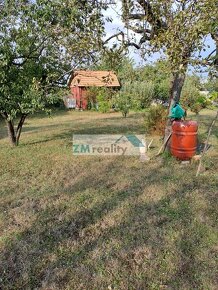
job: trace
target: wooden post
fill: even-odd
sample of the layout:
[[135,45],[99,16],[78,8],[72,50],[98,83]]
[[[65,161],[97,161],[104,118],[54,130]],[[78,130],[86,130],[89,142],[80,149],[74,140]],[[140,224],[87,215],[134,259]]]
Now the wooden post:
[[202,163],[202,159],[205,154],[205,153],[207,149],[210,135],[211,135],[212,129],[215,123],[218,116],[218,110],[217,113],[209,128],[209,129],[206,141],[204,147],[201,158],[200,159],[200,160],[197,171],[196,176],[196,178],[199,174],[201,169]]

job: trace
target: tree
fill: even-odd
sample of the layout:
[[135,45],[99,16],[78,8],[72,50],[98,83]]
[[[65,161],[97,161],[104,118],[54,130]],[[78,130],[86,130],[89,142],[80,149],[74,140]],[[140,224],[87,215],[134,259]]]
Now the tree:
[[164,102],[168,100],[169,96],[170,76],[170,72],[169,63],[165,61],[158,61],[152,65],[148,65],[137,67],[132,59],[125,55],[125,53],[119,49],[107,49],[102,52],[98,65],[93,68],[103,70],[112,70],[116,72],[118,76],[121,85],[121,89],[119,94],[115,94],[113,98],[113,102],[115,105],[117,110],[124,111],[128,111],[131,109],[136,110],[140,110],[149,107],[153,99],[157,99]]
[[164,102],[166,102],[169,98],[170,78],[170,67],[168,62],[166,61],[161,60],[159,61],[158,61],[152,65],[146,65],[137,69],[137,80],[143,82],[149,82],[154,84],[154,92],[153,99],[160,100]]
[[[111,48],[105,48],[101,52],[100,56],[99,61],[94,67],[94,69],[99,70],[110,70],[114,71],[117,75],[121,86],[121,89],[118,93],[117,90],[111,90],[107,89],[104,94],[98,95],[98,99],[99,111],[108,111],[112,106],[116,110],[122,112],[123,116],[127,117],[130,109],[133,108],[133,99],[131,94],[129,88],[132,88],[131,84],[136,80],[136,72],[134,68],[134,64],[133,60],[128,57],[122,47],[118,48],[115,47]],[[97,90],[102,92],[101,87]],[[97,97],[97,91],[96,94]]]
[[166,108],[162,105],[160,104],[158,104],[154,106],[149,107],[148,113],[145,118],[145,127],[149,134],[150,133],[154,133],[154,131],[157,135],[157,133],[162,134],[164,131],[165,124],[167,116],[167,112]]
[[132,103],[132,99],[130,95],[129,94],[125,94],[122,90],[122,92],[119,92],[114,96],[113,101],[115,108],[115,110],[121,112],[123,116],[124,117],[126,118],[129,113],[130,108],[131,110]]
[[203,85],[201,82],[199,77],[195,75],[188,75],[186,78],[184,86],[182,93],[181,104],[185,110],[191,109],[190,110],[198,115],[201,110],[211,105],[211,102],[209,98],[201,92]]
[[[172,80],[170,92],[171,102],[171,106],[180,100],[181,93],[188,65],[196,62],[195,55],[197,51],[205,49],[204,37],[209,34],[216,35],[217,23],[217,0],[211,0],[198,1],[192,0],[153,0],[149,1],[141,0],[122,0],[123,18],[125,25],[128,30],[133,32],[125,43],[128,46],[133,46],[139,49],[152,52],[157,51],[161,51],[166,54],[171,66]],[[136,43],[137,37],[135,36],[140,36],[140,40]],[[122,37],[124,40],[124,33],[121,32]]]
[[218,92],[218,78],[211,76],[207,81],[207,83],[205,85],[206,89],[210,92]]
[[[26,117],[38,110],[45,110],[47,104],[53,102],[58,90],[66,84],[67,77],[77,65],[88,64],[92,62],[94,56],[101,45],[101,36],[103,32],[103,24],[101,10],[103,7],[97,1],[59,0],[50,1],[44,0],[7,0],[1,1],[0,12],[0,113],[7,123],[9,137],[12,145],[18,145],[21,132]],[[18,117],[18,123],[16,128],[14,122]]]

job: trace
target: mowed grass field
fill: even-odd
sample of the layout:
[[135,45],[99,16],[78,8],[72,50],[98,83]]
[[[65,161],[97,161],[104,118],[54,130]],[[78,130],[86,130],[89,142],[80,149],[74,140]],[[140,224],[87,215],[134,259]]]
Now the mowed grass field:
[[[41,114],[26,120],[19,148],[11,148],[8,143],[5,124],[0,120],[0,289],[82,289],[86,290],[103,289],[218,289],[217,276],[217,253],[218,249],[217,224],[218,162],[218,127],[214,127],[210,141],[211,146],[203,163],[205,171],[196,179],[197,162],[185,166],[166,155],[141,164],[138,157],[124,157],[72,156],[72,133],[103,134],[111,133],[118,134],[141,134],[145,133],[143,113],[132,113],[125,119],[118,113],[103,114],[91,112],[67,112],[61,111],[55,113],[51,119]],[[215,111],[205,110],[199,114],[199,138],[204,141],[209,124],[215,115]],[[148,136],[148,139],[154,138],[151,156],[158,152],[161,140],[159,136]]]

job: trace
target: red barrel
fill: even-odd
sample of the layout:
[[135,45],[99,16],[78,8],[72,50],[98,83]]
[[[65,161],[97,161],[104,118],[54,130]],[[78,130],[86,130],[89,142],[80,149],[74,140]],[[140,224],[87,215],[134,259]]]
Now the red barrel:
[[172,127],[172,136],[171,143],[170,147],[172,155],[180,159],[181,160],[188,160],[192,158],[195,155],[197,147],[197,134],[198,126],[197,122],[193,121],[174,121]]

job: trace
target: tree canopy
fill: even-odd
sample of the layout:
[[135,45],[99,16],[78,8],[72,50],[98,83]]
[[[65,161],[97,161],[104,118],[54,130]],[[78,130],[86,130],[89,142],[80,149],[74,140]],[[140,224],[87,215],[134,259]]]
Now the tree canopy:
[[[195,63],[194,55],[196,51],[207,48],[204,37],[209,34],[215,36],[217,28],[217,1],[213,0],[196,1],[192,0],[183,0],[179,1],[175,0],[166,0],[162,1],[156,0],[152,1],[138,0],[122,0],[123,15],[123,19],[128,30],[132,31],[131,38],[129,44],[139,48],[154,51],[158,51],[162,50],[168,57],[173,69],[177,70],[181,69],[191,62]],[[136,43],[136,36],[140,36],[140,41]]]
[[[1,2],[0,25],[0,112],[3,117],[8,122],[9,134],[13,144],[18,143],[22,126],[27,115],[34,112],[39,109],[43,109],[48,101],[52,101],[54,93],[55,87],[66,84],[67,76],[77,65],[88,64],[92,62],[94,56],[99,50],[101,43],[101,37],[103,32],[102,7],[97,1],[86,1],[68,0],[64,1],[56,0],[52,1],[42,0],[31,1],[25,0],[7,0]],[[16,130],[13,121],[16,117],[20,117],[20,121]]]
[[195,64],[200,65],[205,64],[216,64],[217,62],[213,55],[216,51],[208,51],[208,57],[201,59],[199,53],[196,59],[196,53],[204,50],[209,50],[205,41],[206,36],[211,35],[216,42],[217,38],[217,0],[211,0],[198,1],[192,0],[153,0],[149,1],[141,0],[122,0],[122,17],[128,32],[127,35],[128,40],[125,40],[125,33],[121,31],[122,38],[126,46],[133,46],[139,49],[143,52],[151,52],[162,51],[168,58],[173,78],[170,94],[171,98],[171,107],[174,103],[179,101],[185,78],[186,71],[189,64]]

